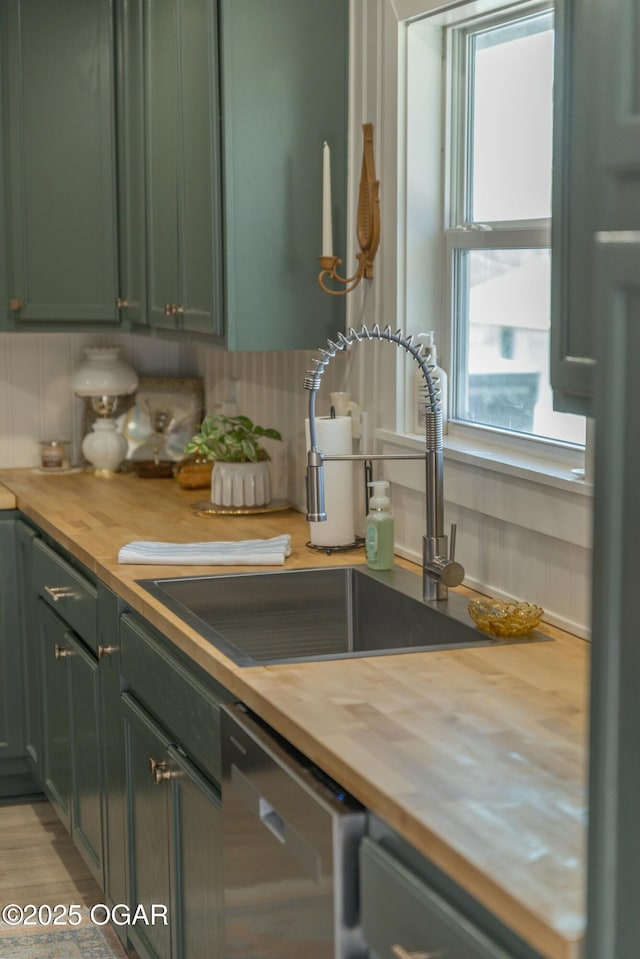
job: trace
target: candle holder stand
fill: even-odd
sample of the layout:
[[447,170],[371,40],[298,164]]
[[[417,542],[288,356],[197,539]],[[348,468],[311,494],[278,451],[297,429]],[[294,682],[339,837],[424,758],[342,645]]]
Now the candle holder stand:
[[[337,271],[343,260],[336,256],[321,255],[319,259],[321,270],[318,276],[318,283],[323,290],[330,295],[344,295],[352,291],[363,278],[373,279],[373,264],[380,240],[380,221],[379,182],[375,177],[375,169],[373,149],[373,125],[367,122],[363,127],[363,151],[357,213],[357,235],[360,252],[355,255],[359,265],[356,271],[351,277],[341,277]],[[345,285],[345,289],[332,289],[325,284],[326,278]]]

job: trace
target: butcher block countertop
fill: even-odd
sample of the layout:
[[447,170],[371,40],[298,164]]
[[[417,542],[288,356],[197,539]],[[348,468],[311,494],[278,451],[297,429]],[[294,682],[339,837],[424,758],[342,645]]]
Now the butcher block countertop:
[[248,667],[238,667],[137,585],[136,579],[250,571],[252,567],[128,566],[117,564],[118,548],[133,540],[184,542],[246,539],[291,533],[293,550],[285,568],[363,563],[362,551],[328,556],[305,548],[309,528],[302,514],[290,511],[242,517],[213,517],[194,514],[189,505],[206,497],[206,490],[184,491],[172,480],[144,480],[129,474],[102,481],[86,473],[43,475],[27,469],[1,472],[0,503],[6,509],[16,505],[207,671],[394,828],[547,959],[579,959],[585,924],[586,731],[589,647],[586,642],[545,626],[553,641],[311,663]]

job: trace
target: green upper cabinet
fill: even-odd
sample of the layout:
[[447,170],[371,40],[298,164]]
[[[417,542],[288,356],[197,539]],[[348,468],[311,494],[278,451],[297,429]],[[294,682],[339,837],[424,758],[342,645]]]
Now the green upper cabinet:
[[[633,240],[632,231],[637,231],[640,206],[637,173],[640,153],[637,51],[631,49],[630,40],[638,34],[638,14],[635,0],[619,0],[614,14],[603,0],[556,0],[556,48],[554,90],[554,147],[551,376],[555,409],[594,416],[595,363],[598,320],[593,292],[593,277],[598,271],[599,245]],[[606,330],[599,349],[607,349]]]
[[110,0],[66,0],[62,5],[45,0],[4,0],[0,7],[1,76],[3,109],[4,227],[6,250],[6,287],[0,320],[5,329],[71,329],[117,323],[116,206],[113,9]]
[[312,349],[344,327],[345,298],[327,295],[318,286],[322,204],[322,145],[326,139],[332,150],[333,227],[336,254],[346,255],[348,0],[99,0],[4,0],[0,5],[0,109],[3,134],[0,161],[0,212],[5,226],[0,244],[0,329],[92,329],[109,326],[173,337],[187,337],[232,350]]
[[[6,212],[4,191],[5,177],[5,167],[3,141],[4,137],[0,141],[0,332],[4,327],[4,317],[8,309],[9,299],[6,271],[7,261],[6,244],[8,231],[1,225],[6,224]],[[4,82],[2,74],[2,62],[0,59],[0,136],[5,129],[5,111],[3,99],[4,95]],[[5,56],[2,52],[2,35],[0,32],[0,57]],[[0,7],[0,31],[2,28],[2,13]]]
[[556,0],[555,31],[553,204],[552,217],[552,279],[551,378],[555,410],[593,416],[592,402],[595,370],[593,298],[591,284],[594,268],[594,233],[603,226],[603,177],[598,164],[593,104],[596,91],[593,76],[593,47],[596,32],[593,28],[593,0]]
[[[348,5],[345,0],[324,0],[321,11],[316,0],[142,0],[121,0],[122,32],[121,151],[124,237],[121,258],[124,294],[133,328],[146,327],[170,334],[206,334],[208,342],[232,350],[312,349],[344,326],[344,299],[323,294],[317,283],[321,237],[322,141],[327,140],[332,148],[334,238],[339,253],[346,247],[347,77]],[[146,267],[139,269],[142,234]],[[144,211],[138,207],[144,185]]]
[[[124,288],[126,302],[134,304],[129,319],[160,329],[209,334],[222,332],[222,297],[220,255],[221,201],[219,146],[218,50],[216,6],[209,0],[144,0],[143,4],[123,3],[125,55],[123,62],[123,136],[129,140],[123,155],[125,181],[143,183],[146,205],[141,218],[139,212],[123,210],[123,217],[143,225],[146,256],[145,276],[134,266],[141,242],[133,227],[125,238],[132,246],[131,254],[125,246],[123,274],[132,278],[131,289]],[[138,202],[133,190],[129,190],[125,203]],[[146,312],[136,308],[143,298],[146,302]]]
[[344,327],[344,297],[327,296],[318,285],[322,208],[322,147],[325,139],[331,147],[334,247],[336,255],[346,256],[348,2],[342,0],[221,0],[221,53],[224,183],[226,346],[232,350],[312,349]]

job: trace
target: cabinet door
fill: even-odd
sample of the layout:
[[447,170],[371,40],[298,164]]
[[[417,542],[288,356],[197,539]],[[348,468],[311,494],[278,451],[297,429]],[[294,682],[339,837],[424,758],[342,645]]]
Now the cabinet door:
[[346,258],[347,69],[348,5],[344,0],[221,0],[221,30],[225,251],[225,299],[228,349],[250,350],[314,349],[345,327],[345,296],[328,296],[318,286],[322,200],[322,144],[325,139],[331,147],[334,243],[335,254]]
[[148,0],[144,5],[143,36],[145,70],[142,81],[146,136],[145,149],[147,284],[147,320],[153,327],[209,333],[221,331],[220,248],[220,203],[216,7],[212,0]]
[[[636,440],[640,426],[638,398],[638,363],[640,359],[640,220],[633,239],[601,237],[596,249],[598,338],[605,343],[597,385],[596,474],[594,513],[594,586],[590,713],[590,761],[587,959],[620,959],[640,955],[640,926],[637,915],[636,892],[640,884],[640,837],[635,820],[640,800],[640,768],[638,764],[638,678],[640,674],[640,649],[638,642],[636,589],[640,561],[638,476],[640,472],[640,448]],[[618,47],[620,55],[626,48],[621,38]]]
[[142,21],[142,8],[139,0],[118,0],[116,8],[117,83],[118,109],[117,141],[118,155],[118,223],[120,291],[123,314],[134,324],[146,323],[146,248],[145,229],[144,128],[143,82],[145,66]]
[[179,144],[178,77],[179,65],[178,0],[145,0],[143,8],[144,61],[145,163],[146,200],[147,298],[148,321],[152,326],[173,329],[177,326],[172,308],[178,301],[178,156]]
[[603,203],[606,215],[594,243],[596,271],[595,332],[599,368],[596,389],[596,472],[594,508],[593,645],[591,670],[588,930],[586,956],[590,959],[622,959],[640,954],[640,927],[637,916],[636,893],[640,883],[640,841],[634,817],[640,803],[640,770],[638,766],[638,682],[640,663],[635,593],[640,566],[638,477],[640,473],[638,379],[640,356],[640,89],[638,67],[640,56],[640,11],[636,0],[619,0],[614,9],[602,0],[594,0],[592,25],[596,55],[594,62],[596,93],[594,99],[599,163],[604,181]]
[[100,687],[98,662],[72,633],[68,631],[66,638],[70,654],[68,658],[70,703],[71,741],[73,768],[72,834],[76,844],[99,884],[103,887],[102,818],[102,779],[101,770],[99,710]]
[[71,652],[69,640],[70,633],[65,623],[38,598],[38,622],[41,658],[43,730],[43,781],[47,795],[67,829],[71,828],[72,767],[71,752],[68,673],[67,662]]
[[[10,296],[7,283],[7,270],[8,238],[6,229],[0,228],[0,331],[4,328]],[[4,151],[0,149],[0,224],[6,224],[7,220],[4,185],[5,181],[5,172]],[[0,64],[0,131],[4,131],[6,127],[6,119],[4,105],[5,93],[4,95],[5,78]],[[3,23],[1,10],[0,12],[0,30]],[[0,56],[3,56],[1,41],[0,35]]]
[[401,956],[439,956],[460,959],[513,959],[454,907],[439,895],[394,857],[366,838],[360,847],[362,924],[367,944],[376,959],[396,959]]
[[23,752],[22,691],[22,665],[19,640],[17,595],[15,528],[15,520],[4,518],[0,515],[0,761],[22,756]]
[[41,749],[42,701],[40,666],[41,662],[35,603],[35,588],[33,582],[33,571],[32,546],[37,533],[21,521],[17,521],[16,526],[17,569],[20,644],[23,652],[24,732],[25,752],[32,769],[39,779],[41,775]]
[[[129,903],[132,908],[142,904],[150,915],[152,904],[167,905],[168,924],[138,925],[130,926],[129,935],[136,949],[147,959],[171,959],[171,927],[173,920],[170,907],[169,820],[169,806],[170,792],[165,779],[155,778],[150,767],[151,762],[166,763],[169,739],[128,693],[122,695],[125,749],[129,867]],[[166,770],[158,766],[158,778]]]
[[7,165],[6,226],[10,238],[7,286],[11,305],[2,304],[9,328],[68,328],[89,323],[115,323],[117,291],[115,217],[116,208],[113,79],[114,46],[111,0],[66,0],[62,5],[45,0],[6,0],[0,5],[3,76],[6,86],[5,140]]
[[552,219],[552,276],[550,370],[555,409],[570,413],[593,415],[591,403],[594,376],[593,313],[592,291],[588,279],[593,273],[593,236],[599,216],[600,200],[592,118],[593,90],[593,72],[591,10],[593,0],[558,0],[555,8],[554,135]]
[[221,196],[218,69],[217,5],[210,0],[179,0],[179,51],[180,63],[178,109],[178,184],[179,200],[178,205],[179,300],[181,328],[187,331],[205,333],[223,333],[221,273]]
[[[99,581],[98,586],[98,651],[100,666],[101,717],[100,722],[102,734],[103,768],[103,839],[105,892],[113,903],[126,903],[126,841],[125,814],[126,810],[124,744],[122,730],[122,710],[120,694],[120,682],[119,618],[124,601]],[[127,931],[121,927],[115,931],[123,934]]]
[[[600,0],[560,0],[556,4],[556,57],[554,87],[554,164],[551,376],[555,409],[593,415],[597,323],[592,281],[597,269],[595,234],[637,230],[640,225],[640,195],[638,189],[638,167],[640,163],[640,98],[637,74],[638,9],[634,0],[620,0],[613,16],[610,6]],[[606,335],[601,342],[600,349],[609,349]]]
[[223,898],[221,848],[221,806],[218,792],[203,778],[185,756],[176,748],[170,747],[168,751],[168,771],[171,776],[171,837],[172,877],[174,881],[174,897],[171,912],[173,919],[174,959],[215,959],[223,953]]

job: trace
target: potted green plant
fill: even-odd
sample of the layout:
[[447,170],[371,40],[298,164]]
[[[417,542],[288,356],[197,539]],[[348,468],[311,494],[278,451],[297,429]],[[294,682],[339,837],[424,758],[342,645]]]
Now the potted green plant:
[[199,430],[185,446],[185,453],[195,453],[208,458],[214,462],[211,485],[211,497],[214,504],[226,507],[257,507],[267,505],[271,498],[269,463],[270,457],[261,442],[264,438],[282,440],[280,432],[272,428],[266,428],[256,425],[246,416],[209,415],[203,421]]

